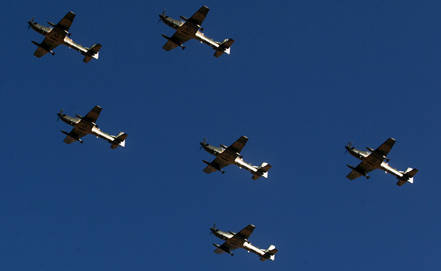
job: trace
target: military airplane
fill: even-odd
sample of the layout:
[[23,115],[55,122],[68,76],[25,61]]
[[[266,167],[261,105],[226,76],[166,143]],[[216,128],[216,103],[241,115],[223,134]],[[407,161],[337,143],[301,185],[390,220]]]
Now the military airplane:
[[243,148],[249,139],[245,136],[242,136],[237,140],[230,146],[221,145],[218,147],[209,144],[204,140],[199,144],[209,153],[216,156],[215,160],[209,162],[202,160],[207,166],[203,171],[208,174],[216,171],[220,171],[221,173],[225,173],[222,169],[230,164],[234,164],[241,168],[244,168],[250,172],[251,172],[253,180],[257,180],[260,177],[268,178],[268,172],[271,167],[271,165],[265,162],[262,163],[261,166],[256,166],[246,163],[240,153]]
[[391,160],[387,156],[396,141],[394,138],[389,138],[380,146],[375,150],[367,146],[367,151],[358,150],[349,142],[345,147],[348,152],[355,157],[363,161],[356,167],[354,167],[347,165],[352,170],[346,177],[351,180],[353,180],[361,176],[365,176],[368,180],[369,178],[368,173],[375,169],[381,169],[385,171],[385,173],[389,173],[397,177],[398,180],[397,185],[400,186],[407,182],[412,183],[414,182],[414,177],[418,171],[417,169],[408,168],[406,171],[400,171],[392,167],[387,163]]
[[274,245],[270,245],[266,250],[258,248],[251,244],[248,240],[249,237],[255,229],[254,225],[250,224],[243,229],[238,233],[231,232],[225,232],[217,229],[215,225],[209,229],[216,237],[226,241],[222,245],[216,244],[212,244],[217,248],[214,252],[218,254],[227,253],[233,256],[232,250],[239,248],[243,248],[249,252],[253,252],[259,256],[261,261],[269,260],[274,261],[275,259],[275,255],[278,251]]
[[38,43],[35,41],[31,42],[39,48],[34,52],[34,56],[39,58],[43,56],[48,53],[55,55],[54,49],[59,45],[63,44],[78,51],[85,56],[83,60],[86,64],[88,62],[93,58],[98,59],[99,55],[99,51],[103,45],[99,44],[95,44],[90,48],[83,47],[82,45],[76,43],[70,38],[71,36],[69,29],[76,15],[71,11],[69,11],[58,24],[56,24],[49,22],[50,27],[41,25],[36,22],[32,19],[28,21],[29,27],[30,27],[37,32],[45,36],[45,38],[42,43]]
[[96,122],[102,109],[101,107],[97,105],[85,116],[76,115],[76,117],[72,117],[65,114],[61,111],[57,114],[59,118],[64,122],[74,127],[72,132],[60,131],[67,136],[64,140],[65,144],[70,144],[76,141],[83,143],[82,138],[88,134],[92,134],[102,138],[106,140],[111,144],[111,148],[114,149],[118,147],[118,146],[125,147],[125,141],[128,135],[124,132],[120,132],[117,136],[110,135],[101,131],[96,124]]
[[223,53],[230,54],[230,48],[235,40],[231,39],[226,39],[222,42],[216,41],[207,37],[202,33],[203,29],[201,25],[208,13],[209,8],[203,5],[192,17],[188,18],[181,16],[180,17],[183,21],[174,19],[166,15],[165,12],[159,15],[160,19],[167,25],[177,30],[171,38],[163,34],[161,35],[168,40],[166,44],[163,47],[164,50],[169,51],[179,46],[183,49],[186,49],[182,44],[191,39],[196,39],[203,43],[207,44],[215,50],[214,56],[217,57],[221,56]]

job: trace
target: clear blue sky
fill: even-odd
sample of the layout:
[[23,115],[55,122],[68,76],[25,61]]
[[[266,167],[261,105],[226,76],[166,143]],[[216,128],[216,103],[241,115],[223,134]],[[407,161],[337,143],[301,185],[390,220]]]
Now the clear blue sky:
[[[282,270],[441,270],[441,184],[439,169],[440,138],[441,1],[351,1],[347,0],[277,1],[19,1],[4,2],[0,19],[3,31],[0,96],[2,131],[0,206],[0,270],[96,271],[147,270]],[[159,14],[164,8],[170,16],[191,16],[203,3],[212,10],[204,23],[205,34],[218,40],[230,37],[236,40],[230,55],[215,59],[211,49],[194,41],[188,42],[186,50],[162,51],[164,40],[160,34],[172,35],[173,29],[157,22]],[[344,164],[356,165],[358,161],[344,152],[344,145],[350,140],[358,147],[376,147],[389,137],[395,137],[398,141],[390,155],[392,166],[402,170],[410,166],[420,169],[413,185],[395,186],[396,178],[379,171],[373,172],[371,180],[360,179],[351,183],[345,176],[349,170]],[[55,56],[33,57],[35,47],[30,40],[40,42],[44,37],[27,28],[26,22],[33,17],[40,23],[57,22],[71,9],[77,14],[71,29],[73,39],[86,46],[99,42],[103,44],[99,60],[84,64],[81,55],[66,47],[57,47]],[[199,149],[199,142],[204,136],[213,144],[230,144],[241,135],[249,136],[249,142],[243,152],[245,160],[257,164],[265,160],[273,165],[268,180],[252,181],[248,172],[234,167],[226,168],[226,174],[204,175],[202,161],[214,158]],[[106,142],[87,136],[84,144],[65,145],[60,130],[70,130],[68,126],[56,120],[56,114],[61,108],[70,114],[84,114],[97,104],[104,108],[98,123],[104,131],[115,134],[121,130],[129,134],[126,149],[111,150]],[[237,231],[249,223],[257,225],[251,243],[263,248],[274,243],[279,249],[275,262],[260,262],[256,256],[239,250],[234,257],[213,254],[212,242],[221,242],[207,232],[213,223],[226,230]]]

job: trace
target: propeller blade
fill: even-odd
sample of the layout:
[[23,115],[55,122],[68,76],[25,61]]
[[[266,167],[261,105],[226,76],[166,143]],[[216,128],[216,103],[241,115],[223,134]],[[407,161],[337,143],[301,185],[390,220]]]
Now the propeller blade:
[[[352,143],[350,142],[348,142],[346,146],[347,148],[352,149],[353,147]],[[345,147],[345,152],[343,153],[348,153],[348,151]]]
[[161,21],[161,17],[166,17],[166,13],[165,8],[161,13],[157,23],[159,24]]
[[36,18],[32,17],[30,21],[29,20],[27,27],[28,25],[28,31],[31,27],[31,24],[34,23],[34,19]]
[[202,145],[207,145],[207,139],[205,138],[204,137],[201,143],[203,144],[200,145],[200,149],[202,149]]
[[64,113],[63,109],[60,109],[59,113],[57,115],[57,121],[61,120],[60,119],[60,115],[63,115],[63,111]]

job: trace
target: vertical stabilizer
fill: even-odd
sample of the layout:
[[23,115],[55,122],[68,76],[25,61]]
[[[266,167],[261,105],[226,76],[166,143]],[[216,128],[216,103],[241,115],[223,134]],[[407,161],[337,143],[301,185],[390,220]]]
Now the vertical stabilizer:
[[234,40],[232,39],[226,39],[221,43],[220,43],[218,48],[216,50],[214,55],[215,57],[219,57],[224,53],[229,55],[231,51],[231,47],[234,42]]
[[266,251],[265,249],[265,254],[259,259],[262,261],[269,260],[274,261],[275,259],[275,255],[278,251],[274,245],[270,245]]
[[256,180],[261,177],[268,178],[268,174],[269,168],[270,170],[272,166],[268,163],[267,162],[263,162],[257,169],[257,171],[253,174],[252,179],[255,180]]
[[94,44],[92,47],[87,50],[87,53],[83,53],[83,55],[85,55],[83,62],[88,63],[92,58],[97,59],[99,58],[99,52],[102,47],[102,45],[98,43],[99,44]]
[[119,136],[114,137],[114,139],[112,143],[111,142],[111,147],[112,149],[116,149],[118,146],[123,147],[125,147],[126,139],[128,135],[126,133],[122,132],[121,132],[117,135]]
[[401,186],[407,182],[412,183],[413,185],[414,181],[414,176],[417,174],[418,170],[419,169],[408,168],[404,173],[402,177],[400,177],[397,183],[398,186]]

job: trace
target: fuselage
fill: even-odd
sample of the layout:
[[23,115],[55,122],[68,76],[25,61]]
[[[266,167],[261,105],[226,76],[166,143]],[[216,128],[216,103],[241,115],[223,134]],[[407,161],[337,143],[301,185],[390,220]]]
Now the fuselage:
[[[55,44],[63,44],[84,54],[87,54],[88,50],[88,48],[86,48],[79,44],[74,42],[69,36],[70,36],[70,32],[67,31],[57,27],[50,27],[41,25],[36,22],[32,20],[28,22],[28,23],[31,28],[38,33],[44,36]],[[52,33],[49,35],[47,34]]]
[[232,247],[233,248],[243,248],[250,252],[252,252],[262,257],[265,253],[265,251],[251,244],[247,239],[233,238],[235,234],[234,232],[225,232],[214,228],[210,228],[211,232],[217,237],[221,239],[226,241],[229,240],[228,245]]
[[102,132],[94,122],[86,121],[82,121],[82,119],[78,117],[74,117],[66,115],[67,114],[58,113],[59,118],[64,122],[78,129],[83,133],[88,134],[93,134],[97,136],[107,140],[107,141],[112,142],[115,140],[115,137],[104,132]]
[[165,15],[160,14],[159,16],[162,21],[167,25],[171,27],[176,30],[180,30],[182,34],[186,35],[189,39],[196,39],[216,49],[220,46],[219,43],[212,39],[205,36],[201,31],[201,27],[200,25],[188,24],[184,27],[180,28],[185,24],[185,21],[177,20]]
[[215,156],[217,156],[223,152],[226,148],[221,147],[217,147],[203,142],[200,143],[204,150],[211,154]]
[[[379,156],[374,152],[368,151],[362,151],[350,146],[345,146],[346,150],[353,156],[369,164],[372,168],[381,169],[388,173],[392,174],[399,178],[403,177],[404,173],[390,166],[385,160],[389,160],[388,159],[387,157]],[[371,155],[377,155],[376,159],[366,159],[366,158]],[[367,174],[362,172],[360,172],[365,175]]]
[[54,28],[50,27],[49,27],[41,25],[33,21],[29,21],[28,23],[31,28],[38,33],[45,36],[46,35]]
[[[258,167],[255,166],[244,161],[243,157],[240,153],[224,152],[227,148],[228,147],[224,145],[220,145],[220,147],[218,147],[202,142],[201,141],[201,146],[209,153],[219,158],[220,159],[224,160],[225,163],[237,165],[239,168],[243,168],[249,171],[253,174],[258,174]],[[219,156],[219,155],[223,153],[225,153],[223,155]]]
[[214,235],[219,238],[223,240],[227,240],[233,237],[235,233],[231,232],[225,232],[218,229],[212,228],[210,228],[210,230],[213,234]]

